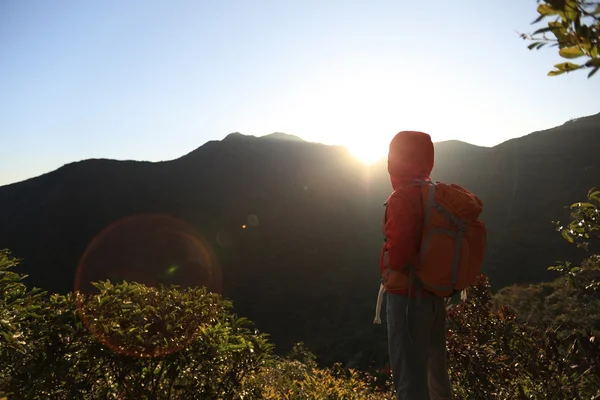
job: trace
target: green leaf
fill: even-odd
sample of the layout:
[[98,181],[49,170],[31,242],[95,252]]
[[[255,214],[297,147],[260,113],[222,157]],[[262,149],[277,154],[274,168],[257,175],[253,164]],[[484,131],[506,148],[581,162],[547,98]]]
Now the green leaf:
[[570,243],[574,243],[574,241],[572,237],[570,236],[566,230],[564,230],[561,232],[563,237],[564,238]]
[[6,341],[8,341],[10,343],[14,342],[14,339],[6,332],[3,331],[1,332],[0,333],[1,334],[5,337]]
[[595,206],[593,204],[589,203],[584,203],[578,202],[571,205],[571,208],[595,208]]
[[561,70],[563,71],[555,70],[554,71],[550,71],[548,74],[548,76],[557,76],[562,74],[566,72],[567,71]]
[[535,48],[539,45],[540,42],[533,42],[533,43],[527,46],[529,50],[531,50]]
[[558,40],[562,40],[566,35],[567,33],[567,29],[564,25],[559,22],[555,21],[553,21],[548,23],[548,30],[552,32]]
[[579,69],[583,66],[576,64],[568,62],[564,62],[566,63],[560,63],[553,66],[559,70],[568,72],[571,71]]
[[538,13],[540,13],[542,17],[546,16],[555,15],[557,14],[557,11],[553,9],[551,5],[547,4],[540,4],[537,9]]
[[555,28],[549,26],[547,27],[541,28],[533,32],[533,35],[537,35],[543,33],[549,32],[554,30]]
[[567,19],[571,21],[578,19],[580,12],[578,6],[578,2],[574,0],[566,0],[565,7],[564,6],[565,15],[566,19]]
[[599,69],[600,71],[600,65],[599,67],[595,67],[588,75],[588,78],[591,78]]
[[591,58],[598,58],[599,50],[599,46],[594,45],[588,42],[583,42],[585,43],[580,43],[581,48],[585,51],[585,54]]
[[599,67],[600,65],[600,58],[589,59],[585,64],[585,66],[590,67]]
[[559,50],[559,55],[564,58],[571,59],[580,57],[584,55],[585,54],[583,50],[581,48],[577,47],[570,47],[566,48],[563,48]]

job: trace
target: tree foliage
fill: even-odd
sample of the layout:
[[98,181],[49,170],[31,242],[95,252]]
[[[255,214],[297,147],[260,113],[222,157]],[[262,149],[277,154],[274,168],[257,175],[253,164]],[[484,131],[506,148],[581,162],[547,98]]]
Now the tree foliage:
[[[351,399],[390,400],[394,398],[389,373],[373,374],[346,368],[338,364],[328,368],[319,368],[314,356],[302,343],[298,343],[285,358],[274,356],[265,336],[257,332],[248,321],[231,313],[231,304],[202,289],[180,289],[176,287],[151,288],[134,283],[96,283],[100,293],[92,296],[74,294],[49,296],[36,290],[29,290],[19,281],[23,278],[9,270],[16,262],[6,251],[0,255],[0,312],[2,316],[0,363],[0,392],[18,399],[51,398],[56,399],[139,398],[168,399]],[[487,278],[482,276],[470,290],[467,300],[449,308],[448,350],[453,387],[457,398],[522,399],[528,398],[580,399],[598,395],[600,387],[599,342],[595,336],[581,332],[562,338],[553,330],[541,330],[523,323],[507,308],[493,309]],[[185,310],[194,311],[195,320],[185,319]],[[178,324],[176,314],[186,324]],[[89,317],[95,323],[84,322]]]
[[566,241],[586,251],[587,255],[581,262],[565,261],[558,262],[547,269],[557,272],[560,276],[552,282],[545,282],[529,285],[515,285],[501,289],[494,297],[496,306],[507,305],[514,309],[521,320],[526,321],[540,328],[559,325],[561,332],[568,334],[575,330],[582,332],[589,330],[600,333],[600,254],[596,254],[600,240],[600,192],[594,188],[589,191],[585,200],[566,207],[570,212],[570,219],[566,222],[555,222],[557,230]]
[[[230,312],[231,304],[202,289],[182,290],[176,287],[151,288],[133,283],[113,284],[109,282],[96,283],[101,292],[93,297],[76,294],[46,296],[38,291],[29,291],[18,281],[22,278],[8,269],[17,262],[5,251],[0,257],[0,312],[2,316],[0,359],[0,392],[23,399],[46,398],[61,399],[136,398],[169,399],[238,398],[244,394],[243,380],[269,360],[272,346],[244,318],[238,318]],[[87,317],[94,323],[84,323]]]
[[570,262],[559,262],[557,265],[549,267],[549,269],[560,273],[568,278],[570,284],[590,293],[596,298],[600,293],[600,254],[594,254],[594,250],[600,250],[598,246],[600,243],[600,191],[593,187],[588,193],[586,201],[574,203],[569,208],[571,212],[571,218],[568,224],[562,224],[560,221],[556,222],[557,228],[565,240],[591,253],[583,262],[578,265],[574,265]]
[[[588,77],[593,76],[600,68],[600,2],[585,0],[538,0],[537,12],[539,16],[533,23],[537,23],[546,20],[546,26],[539,29],[530,34],[521,34],[521,38],[532,42],[528,45],[529,49],[540,49],[547,45],[559,48],[558,54],[568,61],[556,64],[548,74],[550,76],[556,76],[564,73],[582,69],[589,69]],[[569,61],[580,58],[584,60],[577,63]]]
[[391,386],[391,377],[381,382],[372,375],[352,369],[344,368],[340,363],[328,368],[320,368],[292,358],[287,357],[277,361],[250,378],[248,382],[249,386],[261,388],[257,398],[272,400],[310,400],[317,399],[340,400],[391,400],[395,399]]
[[584,332],[590,331],[594,333],[600,332],[600,301],[586,291],[572,285],[567,276],[562,276],[551,282],[545,282],[527,285],[515,285],[503,288],[494,295],[493,300],[495,307],[509,306],[514,311],[520,321],[530,326],[534,326],[539,329],[558,328],[558,333],[564,336],[569,335],[575,331]]
[[47,295],[39,290],[29,290],[20,282],[24,277],[9,270],[19,262],[4,250],[0,255],[0,397],[7,395],[16,399],[121,399],[125,398],[176,399],[391,399],[390,382],[383,382],[384,391],[371,375],[337,366],[329,369],[318,368],[315,356],[299,342],[285,358],[276,357],[265,335],[252,328],[251,322],[232,313],[232,305],[215,294],[207,293],[204,288],[152,287],[126,282],[115,284],[108,281],[94,283],[99,292],[96,296],[77,293]]
[[[36,289],[30,290],[21,282],[24,277],[11,271],[18,261],[5,250],[0,255],[0,394],[17,399],[111,399],[134,398],[169,399],[345,399],[390,400],[394,398],[389,368],[367,372],[336,364],[328,368],[319,367],[317,359],[303,343],[297,343],[285,357],[276,356],[265,334],[258,333],[251,322],[234,314],[231,303],[201,288],[182,289],[176,286],[149,287],[136,283],[95,282],[98,294],[86,295],[75,293],[50,295]],[[593,254],[577,267],[565,263],[562,268],[553,267],[563,275],[554,282],[505,290],[493,297],[487,277],[481,275],[468,291],[468,297],[457,304],[449,305],[447,347],[450,373],[455,397],[461,399],[600,399],[600,326],[589,324],[600,315],[600,305],[597,297],[599,258]],[[589,250],[598,236],[600,223],[597,213],[600,193],[591,189],[587,201],[571,205],[571,221],[567,224],[557,223],[558,230],[568,242]],[[538,318],[522,318],[527,313]]]
[[586,201],[574,203],[569,208],[571,212],[571,219],[567,226],[556,221],[557,229],[565,239],[571,243],[575,243],[578,247],[588,250],[591,239],[600,239],[600,190],[593,188],[588,192]]
[[554,327],[544,329],[522,322],[509,307],[494,308],[487,278],[482,276],[469,291],[469,298],[449,310],[449,328],[448,347],[452,381],[456,397],[463,399],[589,399],[600,394],[600,348],[599,337],[589,333],[574,332],[567,336],[560,336]]
[[[591,252],[581,263],[563,262],[548,268],[561,274],[555,281],[526,286],[517,285],[502,289],[494,298],[496,305],[509,305],[516,311],[518,319],[532,328],[532,334],[546,330],[552,329],[559,343],[564,343],[558,349],[569,349],[567,360],[571,363],[583,354],[585,368],[582,376],[589,384],[587,395],[595,395],[593,389],[598,390],[599,380],[597,357],[600,355],[596,346],[600,329],[600,300],[598,294],[600,278],[600,255]],[[600,191],[593,189],[588,192],[586,201],[575,203],[568,207],[571,212],[570,220],[566,223],[556,222],[557,229],[565,240],[585,250],[596,249],[600,238],[600,221],[598,210],[600,203]],[[579,361],[570,367],[579,369]],[[572,353],[575,349],[579,349],[579,356]],[[569,341],[574,343],[567,348]]]

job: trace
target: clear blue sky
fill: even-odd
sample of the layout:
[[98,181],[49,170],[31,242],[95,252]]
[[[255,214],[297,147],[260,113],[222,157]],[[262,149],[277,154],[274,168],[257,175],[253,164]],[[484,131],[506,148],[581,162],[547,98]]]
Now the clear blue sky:
[[493,145],[516,136],[558,125],[571,118],[600,112],[600,76],[587,81],[585,72],[550,78],[545,75],[559,59],[555,48],[531,52],[515,31],[531,31],[530,22],[537,17],[535,0],[477,1],[364,1],[344,0],[214,1],[91,0],[87,1],[5,0],[0,1],[0,186],[54,170],[68,162],[91,158],[135,159],[156,161],[176,158],[213,139],[220,139],[234,131],[260,136],[278,131],[294,134],[312,141],[346,145],[364,158],[385,152],[388,141],[398,130],[415,129],[429,131],[435,140],[457,139],[481,145]]

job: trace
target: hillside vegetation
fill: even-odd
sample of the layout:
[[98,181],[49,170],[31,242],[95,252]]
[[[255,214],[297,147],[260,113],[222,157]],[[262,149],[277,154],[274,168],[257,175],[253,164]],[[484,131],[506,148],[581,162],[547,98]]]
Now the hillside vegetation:
[[[97,294],[49,294],[36,289],[29,290],[21,281],[23,277],[11,270],[18,262],[5,250],[0,255],[0,392],[17,399],[51,398],[58,399],[150,398],[155,399],[392,399],[389,370],[356,371],[338,364],[328,368],[320,368],[314,355],[300,342],[284,357],[275,356],[267,336],[255,329],[250,321],[236,316],[230,302],[204,288],[183,288],[171,286],[150,287],[136,283],[96,282]],[[495,300],[510,300],[521,316],[506,306],[495,307],[488,279],[482,275],[469,290],[466,300],[448,306],[448,354],[454,391],[457,399],[600,399],[600,339],[596,326],[574,319],[585,313],[574,314],[569,324],[564,313],[550,308],[533,321],[523,316],[532,314],[523,304],[534,306],[540,302],[555,304],[575,297],[568,305],[576,309],[598,309],[597,291],[599,284],[600,256],[592,255],[578,267],[567,264],[552,268],[564,274],[573,285],[568,289],[558,281],[535,290],[520,292],[515,288],[501,292]],[[572,220],[566,227],[565,239],[586,249],[600,231],[600,191],[590,191],[589,202],[572,205]],[[518,301],[521,292],[539,302]]]

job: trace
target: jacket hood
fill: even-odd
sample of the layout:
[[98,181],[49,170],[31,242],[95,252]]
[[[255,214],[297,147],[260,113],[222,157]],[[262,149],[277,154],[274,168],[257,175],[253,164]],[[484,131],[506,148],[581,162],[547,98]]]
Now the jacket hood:
[[397,133],[390,143],[388,157],[388,170],[393,188],[395,190],[404,185],[410,184],[417,179],[429,180],[434,164],[434,147],[430,135],[419,131],[402,131]]

